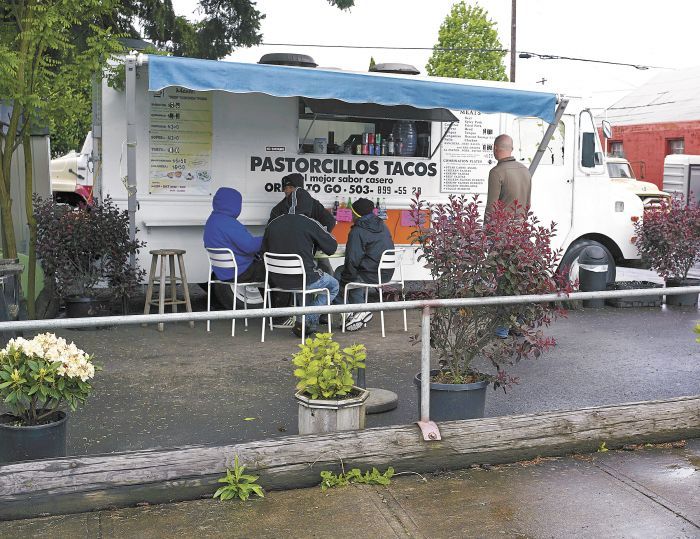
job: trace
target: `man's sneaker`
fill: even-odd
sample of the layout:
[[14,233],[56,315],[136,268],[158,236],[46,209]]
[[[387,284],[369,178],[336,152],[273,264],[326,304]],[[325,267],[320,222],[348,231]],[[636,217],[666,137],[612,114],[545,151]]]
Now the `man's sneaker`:
[[[305,334],[305,338],[313,338],[318,331],[318,327],[308,326],[307,324]],[[302,335],[302,325],[299,321],[293,324],[292,330],[295,335],[300,338]]]
[[272,328],[276,328],[288,329],[293,328],[295,323],[295,319],[294,315],[286,318],[279,317],[281,318],[273,318]]
[[373,312],[358,312],[350,315],[346,323],[346,330],[351,332],[359,330],[367,325],[367,324],[373,317]]

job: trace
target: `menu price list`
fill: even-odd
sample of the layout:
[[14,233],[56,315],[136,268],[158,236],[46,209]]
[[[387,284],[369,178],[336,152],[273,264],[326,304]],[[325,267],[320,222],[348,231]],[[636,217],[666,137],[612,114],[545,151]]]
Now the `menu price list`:
[[182,88],[169,88],[152,94],[150,106],[150,170],[149,193],[157,193],[210,194],[212,133],[212,109],[210,96],[206,93],[193,91]]
[[[441,177],[441,192],[468,193],[485,193],[487,189],[488,174],[491,167],[495,165],[495,159],[493,155],[493,142],[498,133],[499,119],[498,114],[484,114],[478,111],[466,110],[457,111],[459,122],[454,124],[445,137],[441,147],[442,156]],[[450,124],[443,124],[443,130],[447,129]]]

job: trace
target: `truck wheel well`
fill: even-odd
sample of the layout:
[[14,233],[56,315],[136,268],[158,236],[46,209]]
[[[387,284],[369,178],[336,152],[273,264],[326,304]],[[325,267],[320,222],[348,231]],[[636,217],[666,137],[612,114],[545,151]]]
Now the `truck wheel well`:
[[53,194],[54,200],[58,203],[68,204],[69,205],[76,208],[82,205],[87,204],[85,198],[80,195],[76,193],[64,192],[54,192]]
[[613,257],[616,263],[621,263],[624,259],[623,255],[617,244],[613,240],[606,236],[601,234],[586,234],[577,239],[576,242],[580,239],[589,239],[595,241],[602,244],[609,250]]

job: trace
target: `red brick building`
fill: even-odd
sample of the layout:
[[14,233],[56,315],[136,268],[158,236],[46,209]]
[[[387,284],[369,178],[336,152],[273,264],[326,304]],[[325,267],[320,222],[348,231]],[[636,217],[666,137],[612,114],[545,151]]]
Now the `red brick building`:
[[663,165],[665,156],[674,153],[700,155],[700,67],[681,70],[664,72],[624,97],[607,110],[607,118],[613,128],[613,137],[607,141],[607,150],[610,155],[623,156],[629,160],[638,179],[653,182],[661,189],[663,181]]

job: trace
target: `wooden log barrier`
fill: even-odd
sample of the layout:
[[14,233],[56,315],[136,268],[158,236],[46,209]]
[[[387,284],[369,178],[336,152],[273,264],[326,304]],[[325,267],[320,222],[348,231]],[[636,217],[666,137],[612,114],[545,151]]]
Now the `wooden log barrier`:
[[260,476],[259,482],[267,491],[319,485],[319,471],[340,469],[341,459],[345,468],[393,467],[398,471],[427,472],[463,468],[476,463],[506,463],[536,457],[595,451],[603,440],[610,449],[631,443],[652,443],[700,437],[700,396],[694,396],[564,411],[440,423],[442,442],[424,442],[416,425],[389,427],[322,435],[294,436],[222,446],[193,446],[169,450],[152,450],[27,462],[0,466],[0,520],[26,518],[48,514],[63,514],[127,506],[139,503],[165,503],[211,496],[217,487],[216,482],[232,464],[235,454],[253,472]]

